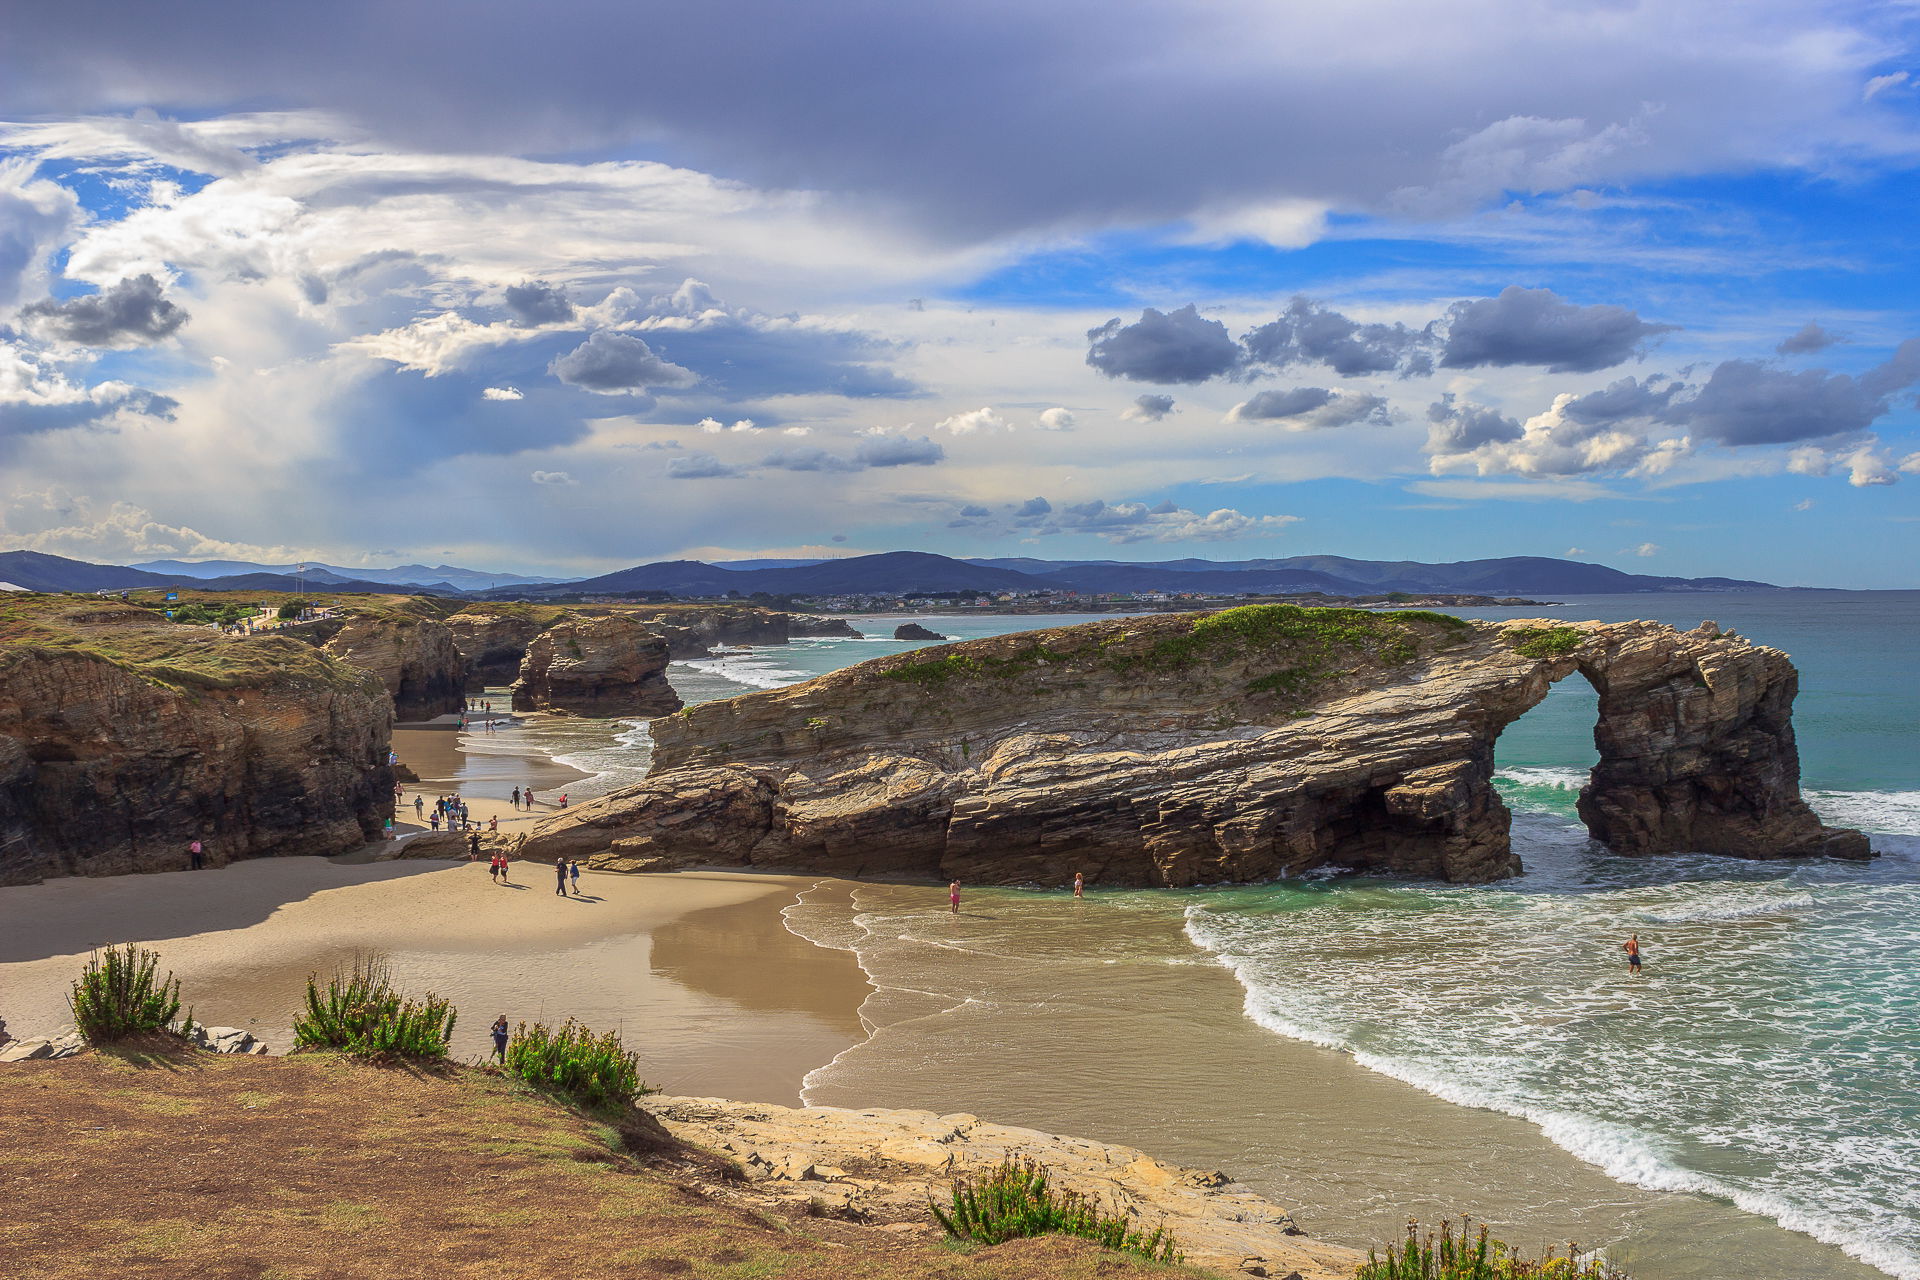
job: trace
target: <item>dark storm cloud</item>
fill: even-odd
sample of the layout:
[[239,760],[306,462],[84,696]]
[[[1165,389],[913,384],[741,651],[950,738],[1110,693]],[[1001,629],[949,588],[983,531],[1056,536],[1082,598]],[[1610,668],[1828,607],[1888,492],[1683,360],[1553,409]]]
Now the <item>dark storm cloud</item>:
[[1792,355],[1816,353],[1843,341],[1840,337],[1826,330],[1816,322],[1811,321],[1777,345],[1776,353],[1782,355]]
[[1416,377],[1431,372],[1431,333],[1397,324],[1361,324],[1310,299],[1295,297],[1276,320],[1251,330],[1244,338],[1248,361],[1277,370],[1304,363],[1324,363],[1346,377],[1393,372]]
[[1731,360],[1718,365],[1703,387],[1679,409],[1688,429],[1696,436],[1729,445],[1777,444],[1826,438],[1863,431],[1888,409],[1884,395],[1873,394],[1862,380],[1821,370],[1789,371],[1747,360]]
[[1517,441],[1525,432],[1517,420],[1484,406],[1459,402],[1451,392],[1429,406],[1427,417],[1430,425],[1428,449],[1436,453],[1465,453],[1486,444]]
[[1149,393],[1138,396],[1130,407],[1122,412],[1122,417],[1136,421],[1157,422],[1162,420],[1174,410],[1175,400],[1171,395]]
[[1616,366],[1642,352],[1648,339],[1672,330],[1673,326],[1649,324],[1628,308],[1603,304],[1583,307],[1566,301],[1550,290],[1508,286],[1496,297],[1457,303],[1448,311],[1447,337],[1439,363],[1448,368],[1525,365],[1544,366],[1551,372],[1592,372]]
[[550,373],[564,383],[602,394],[638,392],[650,387],[683,388],[700,381],[692,371],[659,357],[641,338],[601,329],[573,350],[554,359],[548,367]]
[[1221,322],[1201,317],[1193,304],[1169,313],[1146,307],[1137,322],[1127,325],[1117,318],[1087,333],[1090,344],[1085,363],[1109,377],[1163,384],[1197,384],[1237,369],[1245,355]]
[[865,439],[855,448],[853,460],[860,465],[877,468],[910,465],[931,465],[942,461],[945,456],[943,447],[928,437],[913,438],[902,436],[878,436]]
[[[553,3],[339,0],[316,22],[312,8],[190,0],[160,7],[88,3],[11,5],[0,51],[0,119],[129,109],[161,102],[194,116],[244,100],[317,107],[343,113],[378,136],[431,147],[536,154],[607,152],[645,138],[705,169],[763,185],[829,190],[883,204],[957,238],[1039,227],[1157,222],[1289,196],[1370,208],[1424,199],[1471,203],[1507,190],[1544,190],[1715,166],[1818,162],[1834,154],[1901,154],[1911,137],[1891,113],[1860,102],[1860,56],[1832,51],[1880,48],[1887,38],[1865,18],[1826,6],[1771,6],[1757,19],[1738,6],[1686,4],[1679,39],[1656,6],[1623,6],[1597,18],[1570,4],[1545,23],[1517,4],[1453,15],[1432,6],[1185,6],[1158,0],[1119,0],[1099,8],[989,0],[967,7],[749,0],[723,5]],[[714,92],[712,62],[688,50],[725,50],[730,92]],[[1500,75],[1460,75],[1459,67],[1499,63]]]
[[562,289],[539,281],[526,281],[516,285],[508,286],[505,291],[505,303],[514,316],[516,325],[526,327],[561,323],[574,318],[575,308]]
[[188,319],[188,312],[164,297],[160,283],[149,273],[122,280],[97,294],[60,301],[49,299],[22,308],[21,317],[34,331],[58,340],[90,346],[127,347],[159,342],[175,333]]
[[1563,415],[1571,420],[1593,425],[1600,425],[1633,420],[1668,422],[1678,420],[1675,404],[1677,397],[1689,390],[1687,384],[1661,375],[1652,375],[1643,381],[1630,377],[1617,380],[1603,389],[1575,397],[1563,407]]
[[1387,400],[1381,396],[1346,392],[1318,387],[1297,387],[1286,390],[1261,391],[1234,408],[1229,416],[1234,421],[1279,422],[1299,429],[1326,429],[1364,422],[1384,426],[1389,420]]

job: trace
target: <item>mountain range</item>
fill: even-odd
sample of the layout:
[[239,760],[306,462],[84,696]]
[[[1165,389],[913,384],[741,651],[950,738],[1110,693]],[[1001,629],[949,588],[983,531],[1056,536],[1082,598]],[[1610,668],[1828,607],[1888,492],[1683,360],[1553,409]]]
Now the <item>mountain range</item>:
[[[1396,592],[1503,595],[1644,593],[1776,589],[1768,583],[1719,577],[1694,578],[1633,574],[1596,564],[1541,557],[1513,557],[1444,563],[1362,560],[1332,555],[1220,562],[1193,558],[1157,563],[1019,558],[959,558],[905,551],[823,560],[669,561],[646,564],[583,580],[530,579],[441,565],[358,570],[308,563],[305,587],[334,592],[394,592],[505,599],[656,592],[685,597],[767,594],[797,596],[866,595],[960,591],[1201,592],[1218,595],[1318,592],[1335,595],[1364,595]],[[293,568],[236,561],[151,561],[131,566],[98,565],[29,551],[0,552],[0,583],[40,591],[121,589],[188,585],[211,590],[292,591],[298,586]]]

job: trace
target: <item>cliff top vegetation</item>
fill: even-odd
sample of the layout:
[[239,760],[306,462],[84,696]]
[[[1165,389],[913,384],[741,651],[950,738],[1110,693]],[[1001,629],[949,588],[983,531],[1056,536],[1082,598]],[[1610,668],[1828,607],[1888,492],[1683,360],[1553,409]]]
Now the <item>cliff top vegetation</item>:
[[92,1052],[73,1059],[0,1066],[0,1106],[8,1118],[6,1253],[17,1269],[43,1280],[176,1276],[187,1259],[196,1275],[411,1280],[421,1275],[569,1280],[575,1277],[824,1280],[1201,1280],[1203,1272],[1146,1263],[1081,1240],[1049,1236],[960,1252],[941,1246],[932,1228],[906,1233],[732,1202],[725,1162],[678,1145],[641,1121],[624,1134],[493,1072],[471,1068],[382,1069],[323,1052],[275,1058],[182,1051]]

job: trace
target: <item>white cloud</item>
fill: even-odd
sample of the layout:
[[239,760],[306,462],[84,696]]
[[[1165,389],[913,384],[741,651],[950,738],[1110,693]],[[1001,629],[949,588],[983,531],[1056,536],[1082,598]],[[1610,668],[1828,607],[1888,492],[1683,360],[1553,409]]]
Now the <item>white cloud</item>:
[[1906,85],[1909,80],[1909,73],[1905,71],[1896,71],[1890,73],[1874,76],[1868,79],[1862,91],[1862,101],[1870,101],[1884,93]]
[[1647,558],[1659,555],[1662,549],[1658,544],[1648,541],[1637,545],[1632,550],[1632,554],[1638,557]]
[[517,401],[524,398],[524,393],[517,388],[510,386],[504,387],[486,387],[482,393],[483,398],[490,401]]
[[1791,505],[1790,510],[1796,512],[1804,512],[1813,509],[1816,504],[1813,499],[1804,499]]
[[1587,554],[1586,549],[1575,546],[1569,548],[1563,553],[1565,556],[1574,558],[1581,557]]
[[1076,415],[1069,409],[1062,407],[1053,407],[1042,411],[1038,416],[1037,425],[1038,429],[1048,431],[1068,431],[1073,429],[1076,421]]
[[534,484],[545,486],[572,486],[577,483],[570,474],[564,471],[534,470],[530,477]]
[[965,435],[980,432],[1010,431],[1013,427],[996,411],[988,406],[953,415],[935,423],[935,429],[948,431],[955,435]]

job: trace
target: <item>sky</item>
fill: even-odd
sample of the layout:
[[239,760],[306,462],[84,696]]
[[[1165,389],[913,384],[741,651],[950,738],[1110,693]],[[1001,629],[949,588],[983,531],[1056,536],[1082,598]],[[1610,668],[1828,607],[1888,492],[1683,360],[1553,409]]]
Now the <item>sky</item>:
[[1920,186],[1920,6],[1701,0],[1452,0],[879,3],[347,0],[325,7],[73,1],[12,11],[0,50],[0,545],[100,561],[217,558],[590,574],[654,560],[843,555],[900,549],[1052,559],[1563,556],[1649,573],[1862,588],[1920,588],[1920,253],[1910,232]]

